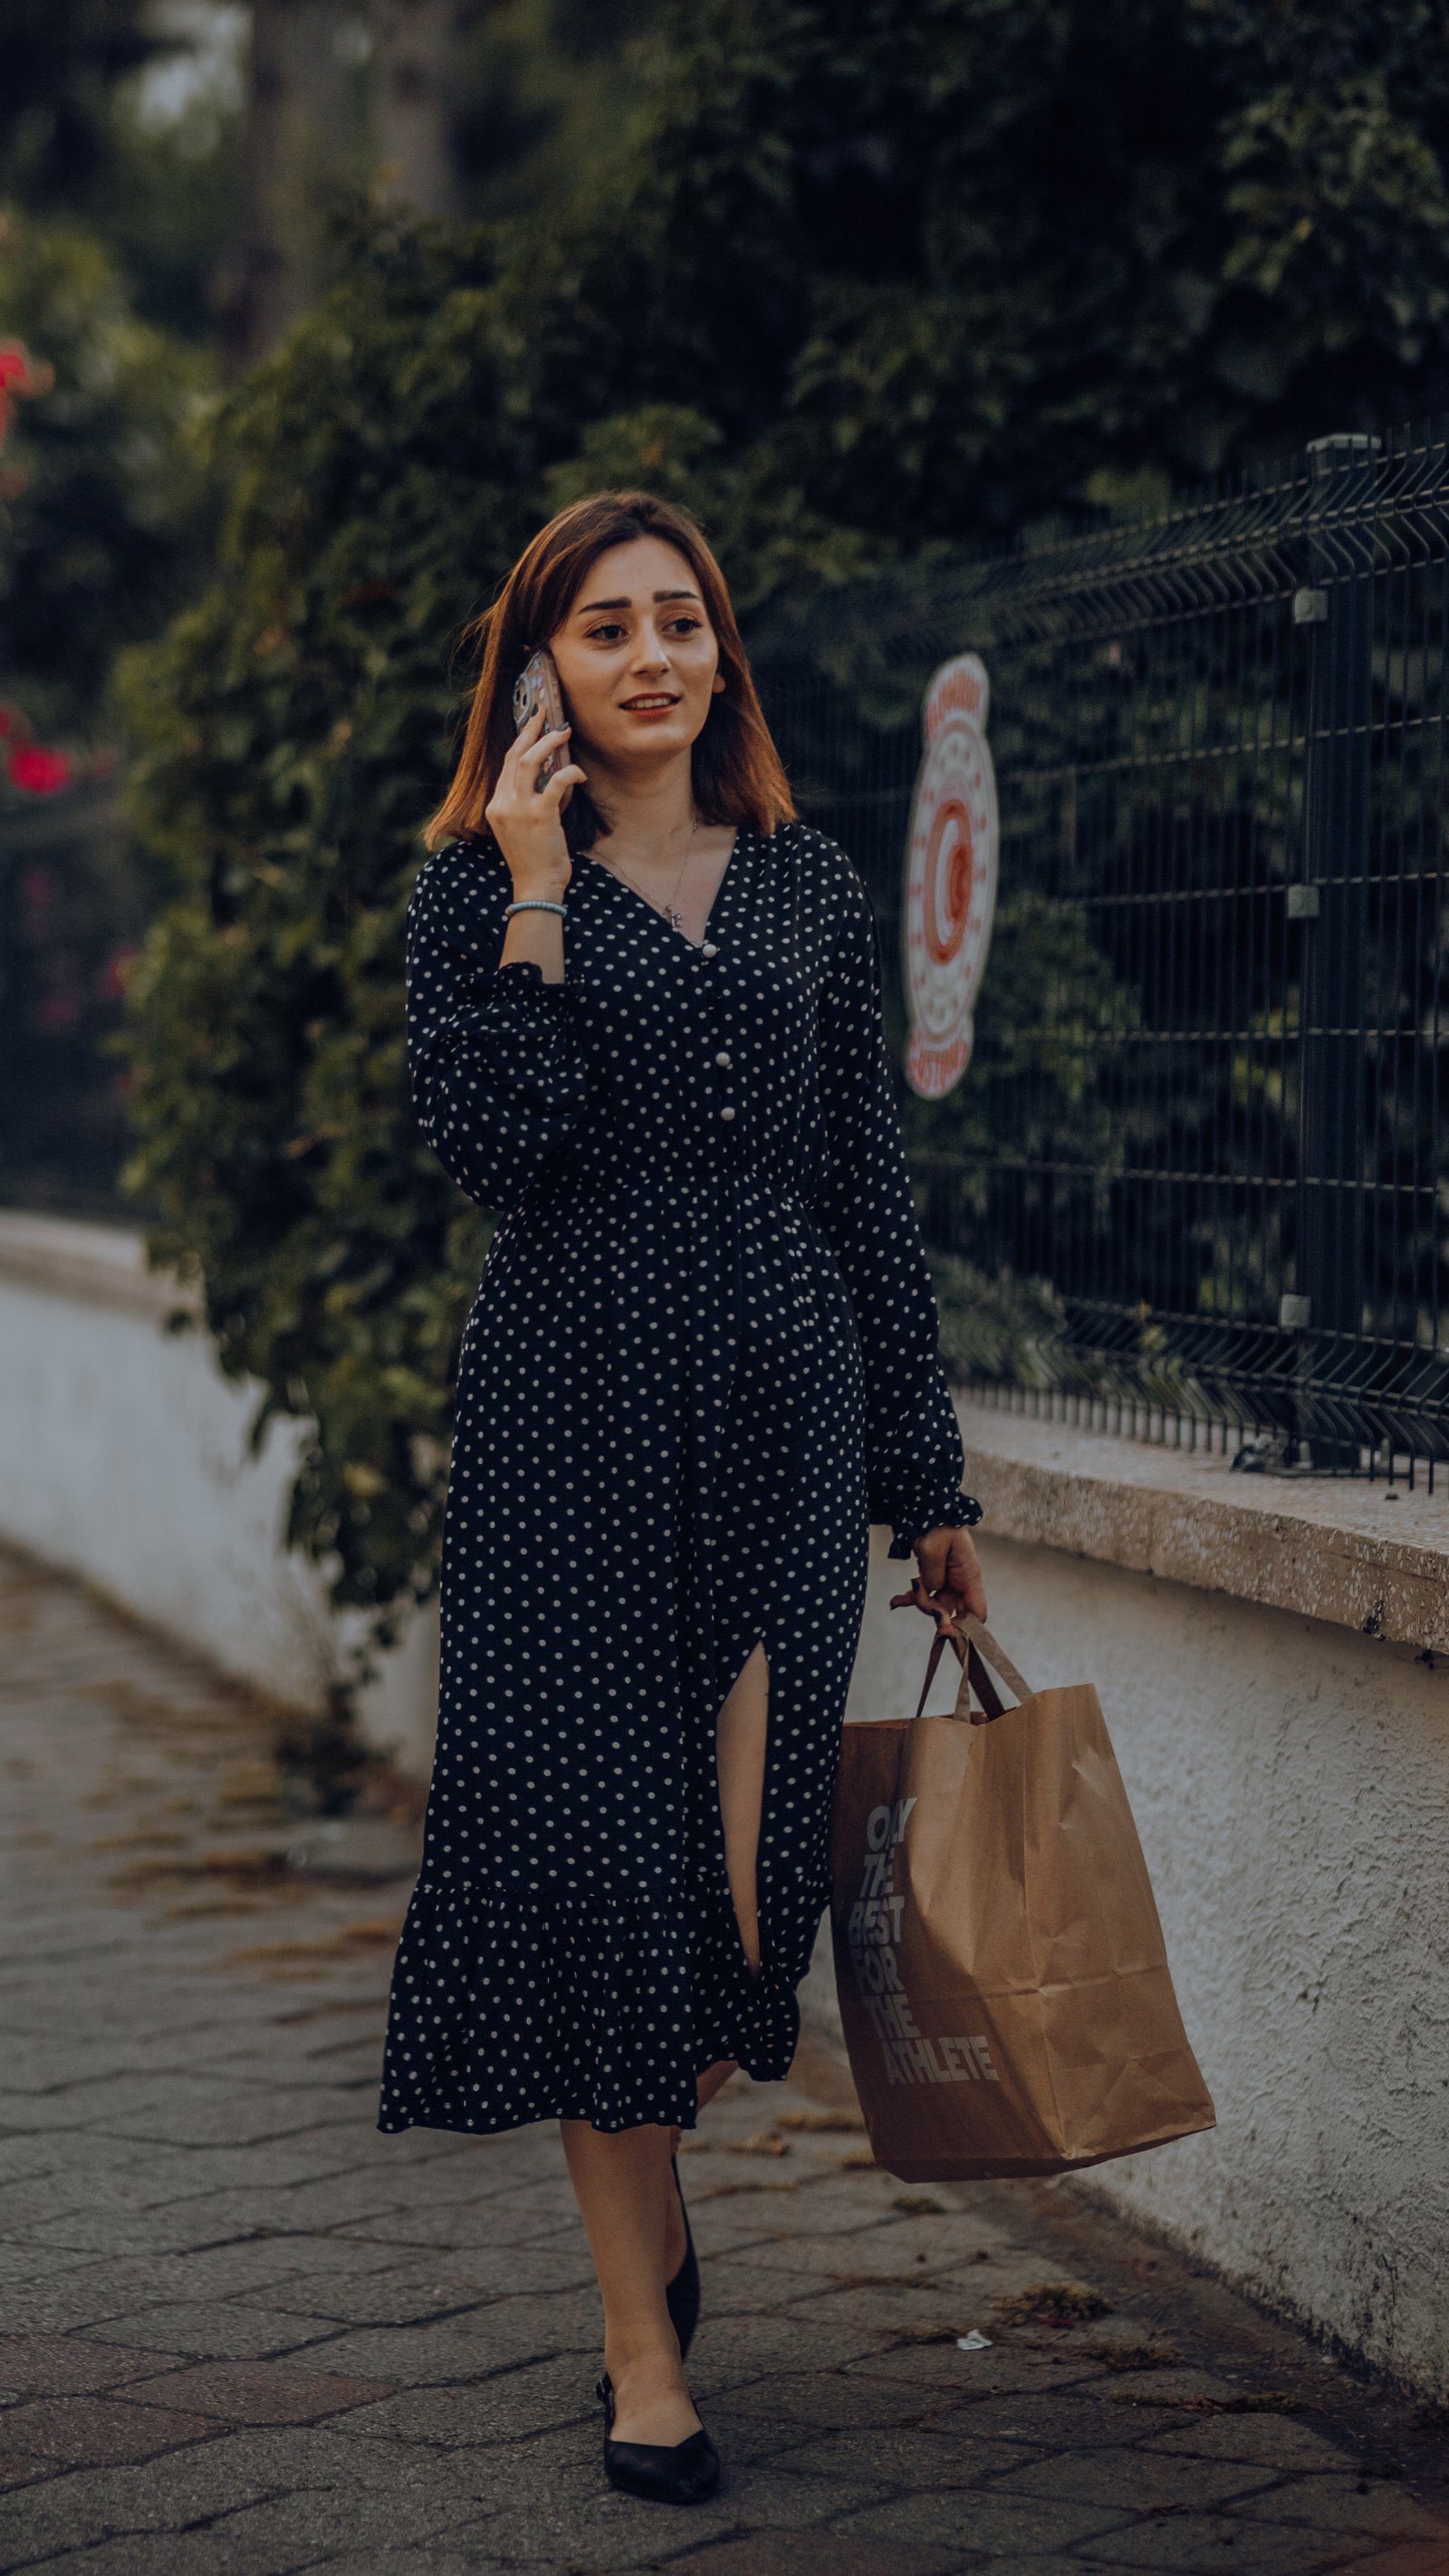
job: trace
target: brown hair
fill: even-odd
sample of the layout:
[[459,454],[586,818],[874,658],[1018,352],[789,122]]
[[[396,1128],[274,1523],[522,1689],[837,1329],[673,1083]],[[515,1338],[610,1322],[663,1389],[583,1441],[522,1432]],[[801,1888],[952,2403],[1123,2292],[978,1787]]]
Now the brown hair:
[[[690,564],[718,644],[724,691],[715,695],[705,726],[693,745],[693,791],[701,820],[769,832],[796,812],[786,774],[764,718],[723,575],[696,522],[683,510],[645,491],[606,491],[581,498],[557,514],[527,545],[493,605],[464,630],[464,647],[482,645],[482,663],[472,695],[459,762],[449,791],[425,830],[429,848],[460,836],[482,837],[487,830],[485,810],[513,735],[512,689],[528,658],[559,630],[593,562],[604,551],[647,535],[675,546]],[[583,789],[576,789],[564,816],[570,849],[586,851],[606,830],[598,808]]]

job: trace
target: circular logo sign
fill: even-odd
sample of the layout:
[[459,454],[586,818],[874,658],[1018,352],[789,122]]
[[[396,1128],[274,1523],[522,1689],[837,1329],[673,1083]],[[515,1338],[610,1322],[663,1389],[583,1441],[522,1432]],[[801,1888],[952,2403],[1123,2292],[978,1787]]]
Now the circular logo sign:
[[979,657],[967,653],[940,666],[926,692],[923,714],[925,749],[914,792],[906,859],[903,930],[906,989],[911,1032],[906,1059],[907,1080],[918,1096],[940,1099],[959,1081],[970,1060],[974,1035],[972,1013],[987,958],[996,896],[999,834],[995,777],[985,732],[989,695],[988,676]]

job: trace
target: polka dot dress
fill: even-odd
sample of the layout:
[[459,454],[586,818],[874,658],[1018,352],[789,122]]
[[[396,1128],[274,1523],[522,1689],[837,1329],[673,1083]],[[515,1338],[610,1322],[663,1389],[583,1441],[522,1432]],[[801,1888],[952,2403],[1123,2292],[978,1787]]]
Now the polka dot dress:
[[[531,964],[498,965],[511,881],[495,847],[455,844],[423,866],[408,919],[409,1056],[422,1131],[461,1188],[502,1215],[462,1341],[443,1552],[441,1713],[423,1862],[396,1963],[379,2125],[485,2132],[564,2115],[612,2132],[644,2122],[694,2125],[696,2076],[724,2056],[765,2080],[786,2074],[799,2029],[795,1996],[828,1894],[828,1819],[843,1709],[863,1611],[869,1521],[891,1520],[899,1554],[922,1529],[957,1519],[962,1458],[884,1053],[876,931],[862,880],[834,843],[796,824],[738,837],[699,946],[595,860],[579,859],[566,898],[564,983],[550,986]],[[715,1770],[715,1717],[757,1642],[770,1663],[768,1760],[758,1866],[763,1968],[750,1972],[730,1899]]]

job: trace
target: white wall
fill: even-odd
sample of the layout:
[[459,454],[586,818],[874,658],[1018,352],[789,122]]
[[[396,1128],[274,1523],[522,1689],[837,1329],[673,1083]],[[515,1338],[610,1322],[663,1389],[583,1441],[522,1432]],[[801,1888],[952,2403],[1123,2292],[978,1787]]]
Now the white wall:
[[[330,1615],[316,1568],[281,1547],[299,1429],[274,1422],[259,1459],[246,1446],[257,1393],[223,1378],[201,1333],[163,1334],[159,1306],[137,1293],[138,1273],[122,1257],[132,1238],[115,1236],[117,1303],[105,1302],[94,1274],[106,1251],[102,1229],[77,1229],[91,1262],[92,1293],[80,1298],[0,1274],[0,1534],[97,1585],[124,1608],[208,1655],[223,1670],[291,1706],[314,1708],[343,1660],[351,1632]],[[436,1706],[436,1617],[424,1613],[412,1626],[359,1707],[365,1734],[415,1770],[427,1768]]]
[[[1039,1548],[982,1538],[993,1628],[1033,1686],[1092,1680],[1104,1706],[1155,1886],[1184,2017],[1217,2105],[1217,2130],[1092,2172],[1083,2186],[1155,2225],[1230,2278],[1418,2387],[1449,2392],[1449,1673],[1338,1627]],[[878,1545],[851,1716],[909,1714],[916,1702],[930,1630],[918,1614],[885,1609],[902,1576]],[[930,1705],[951,1704],[944,1671]]]

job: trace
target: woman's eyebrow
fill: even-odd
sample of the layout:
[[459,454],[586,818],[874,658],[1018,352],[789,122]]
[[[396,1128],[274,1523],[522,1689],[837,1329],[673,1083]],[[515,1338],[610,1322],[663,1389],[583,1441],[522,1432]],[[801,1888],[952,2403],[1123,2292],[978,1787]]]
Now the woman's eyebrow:
[[[576,613],[582,615],[627,609],[634,604],[628,596],[614,599],[600,600],[582,605]],[[657,590],[652,594],[655,605],[670,601],[687,599],[698,601],[698,594],[689,589]]]

